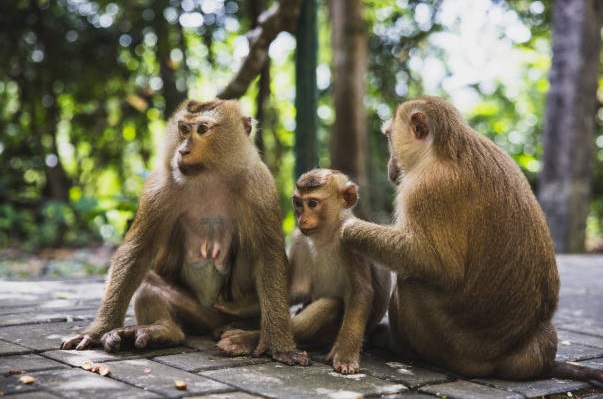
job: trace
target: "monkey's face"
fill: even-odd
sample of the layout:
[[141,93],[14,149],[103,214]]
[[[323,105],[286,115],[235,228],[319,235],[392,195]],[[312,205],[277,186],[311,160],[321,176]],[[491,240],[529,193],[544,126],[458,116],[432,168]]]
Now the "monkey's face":
[[212,150],[211,147],[214,140],[215,130],[218,125],[218,121],[213,115],[184,113],[177,121],[178,143],[176,151],[174,155],[175,162],[180,172],[185,176],[196,175],[204,169],[205,156]]
[[314,193],[310,195],[306,194],[300,194],[296,191],[292,198],[294,213],[295,213],[299,230],[306,236],[310,236],[319,232],[324,224],[328,222],[328,197],[323,197]]

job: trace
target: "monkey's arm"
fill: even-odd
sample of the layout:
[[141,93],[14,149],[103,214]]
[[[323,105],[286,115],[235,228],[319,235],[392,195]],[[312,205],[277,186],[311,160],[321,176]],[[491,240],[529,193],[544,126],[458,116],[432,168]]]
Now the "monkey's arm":
[[101,336],[111,330],[122,325],[130,301],[135,291],[141,283],[151,263],[153,254],[152,245],[155,229],[159,223],[158,219],[160,212],[150,203],[154,193],[147,192],[141,198],[135,219],[122,244],[113,256],[104,297],[100,305],[96,318],[82,333],[66,338],[61,345],[61,349],[72,349],[83,350],[93,345],[99,344]]
[[287,258],[285,250],[283,233],[280,226],[280,215],[278,201],[275,190],[271,193],[264,193],[255,204],[255,216],[263,221],[264,228],[249,235],[256,241],[254,245],[261,250],[256,259],[255,274],[256,285],[261,312],[261,324],[260,341],[255,351],[256,356],[267,350],[271,352],[273,359],[289,365],[299,364],[306,366],[310,364],[310,360],[305,352],[298,351],[294,341],[290,321],[289,304]]
[[243,298],[238,301],[233,301],[229,302],[220,300],[219,302],[213,304],[213,308],[223,313],[235,316],[244,318],[248,318],[255,317],[260,315],[260,308],[257,297],[255,295],[251,295]]
[[[430,239],[426,234],[397,226],[384,226],[352,218],[344,223],[341,230],[342,243],[348,248],[364,255],[396,273],[400,277],[416,278],[444,288],[455,286],[461,283],[464,277],[464,265],[461,258],[453,248],[436,247],[435,240]],[[451,256],[444,257],[445,253]]]

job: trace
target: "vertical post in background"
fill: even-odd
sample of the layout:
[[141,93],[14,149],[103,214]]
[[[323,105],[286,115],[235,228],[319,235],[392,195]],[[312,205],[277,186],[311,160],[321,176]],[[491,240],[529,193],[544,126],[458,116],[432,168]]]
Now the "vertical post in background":
[[295,179],[306,171],[318,166],[317,111],[317,93],[316,77],[318,42],[317,19],[317,0],[303,0],[300,11],[297,33],[297,44],[295,56],[296,74],[296,92],[295,105],[296,109],[295,156]]

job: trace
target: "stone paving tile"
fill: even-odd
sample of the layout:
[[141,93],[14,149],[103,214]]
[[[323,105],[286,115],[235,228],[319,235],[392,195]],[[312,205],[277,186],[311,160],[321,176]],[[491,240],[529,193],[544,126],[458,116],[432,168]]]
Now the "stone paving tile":
[[253,395],[243,392],[236,391],[238,392],[232,392],[217,394],[211,394],[207,395],[187,397],[190,399],[255,399],[263,397]]
[[568,341],[571,343],[579,343],[584,345],[591,346],[597,348],[603,348],[603,336],[599,336],[588,334],[583,333],[579,333],[562,329],[558,329],[558,334],[559,344],[564,345]]
[[591,387],[589,383],[557,379],[551,379],[531,381],[508,381],[493,379],[477,379],[473,381],[500,389],[514,392],[522,394],[527,398],[535,398],[558,393],[562,393],[587,388]]
[[87,308],[74,310],[70,310],[67,312],[55,309],[47,310],[43,313],[40,309],[36,308],[34,312],[31,311],[26,313],[15,313],[2,315],[0,322],[0,327],[26,324],[47,323],[56,322],[79,321],[85,321],[89,323],[93,320],[93,316],[96,312],[96,308]]
[[[153,391],[169,397],[174,397],[183,395],[211,393],[219,392],[232,391],[233,388],[220,382],[198,375],[185,372],[181,370],[146,359],[129,360],[105,363],[110,369],[111,378],[119,380],[135,386]],[[178,390],[174,384],[174,380],[181,380],[186,382],[187,387],[186,392]]]
[[603,357],[603,348],[597,348],[580,344],[580,343],[569,342],[565,341],[561,341],[558,345],[558,348],[556,358],[557,361],[575,361],[595,358],[598,357]]
[[[589,334],[603,337],[603,324],[600,323],[603,321],[603,319],[600,321],[596,321],[592,319],[581,319],[574,317],[571,323],[562,323],[555,325],[560,329],[580,333],[587,333]],[[603,304],[603,299],[599,302],[594,302],[596,303]],[[600,306],[603,307],[603,305]]]
[[24,354],[22,355],[6,356],[2,358],[2,362],[0,364],[0,375],[7,375],[12,370],[19,370],[28,372],[28,373],[41,370],[57,368],[67,368],[68,366],[62,363],[49,359],[43,357],[36,354]]
[[227,357],[213,351],[208,351],[177,354],[165,356],[154,357],[152,360],[189,372],[196,372],[204,370],[211,370],[221,368],[243,366],[271,362],[271,359],[266,357],[256,358],[248,356],[240,357]]
[[60,399],[60,397],[53,394],[49,392],[39,391],[33,391],[31,392],[19,393],[9,395],[10,399]]
[[419,389],[419,392],[429,393],[441,397],[452,399],[523,399],[523,397],[520,393],[511,392],[468,381],[460,380],[448,383],[435,385],[430,385]]
[[25,347],[20,345],[0,340],[0,356],[31,352],[31,349]]
[[412,389],[423,385],[446,382],[451,379],[444,373],[420,367],[407,362],[391,361],[374,356],[363,356],[361,359],[361,372],[365,373],[378,378],[400,383]]
[[36,350],[41,351],[55,349],[59,348],[64,337],[82,330],[87,326],[88,322],[58,322],[54,323],[45,323],[22,325],[17,325],[5,327],[0,327],[0,339],[14,343]]
[[226,383],[245,391],[273,398],[358,398],[364,395],[377,395],[394,394],[409,389],[401,384],[392,383],[372,377],[362,373],[346,376],[333,372],[331,366],[315,364],[309,367],[295,366],[291,367],[271,362],[265,364],[201,372],[201,375]]
[[[82,370],[74,369],[69,369],[65,370],[49,370],[31,373],[27,374],[37,379],[34,383],[27,385],[18,383],[20,376],[11,376],[0,379],[0,390],[6,395],[14,393],[38,391],[49,392],[55,395],[64,398],[85,399],[130,398],[136,399],[141,398],[149,398],[158,397],[157,395],[147,391],[133,387],[125,383]],[[40,393],[40,397],[45,397],[43,393]]]
[[81,351],[73,350],[54,350],[43,352],[42,356],[59,361],[74,367],[80,367],[84,361],[89,361],[96,363],[101,363],[109,361],[125,360],[141,358],[148,358],[152,357],[186,353],[191,351],[192,349],[184,347],[172,347],[174,348],[156,349],[141,351],[125,351],[114,353],[108,353],[100,349],[85,350]]
[[603,358],[599,358],[597,359],[593,359],[580,362],[577,362],[580,364],[585,366],[592,367],[598,369],[603,370]]

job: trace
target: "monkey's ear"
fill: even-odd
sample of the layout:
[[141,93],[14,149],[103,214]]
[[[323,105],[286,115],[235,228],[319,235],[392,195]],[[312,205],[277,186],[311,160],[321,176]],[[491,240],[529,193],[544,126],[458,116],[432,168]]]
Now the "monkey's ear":
[[344,208],[349,209],[356,205],[358,198],[358,187],[355,183],[349,182],[342,188],[341,193],[344,200]]
[[423,139],[427,137],[430,133],[429,129],[428,120],[427,116],[423,112],[417,111],[412,114],[410,121],[410,125],[417,139]]
[[244,116],[241,118],[245,130],[248,136],[249,134],[250,136],[252,129],[253,125],[252,118],[248,116]]

